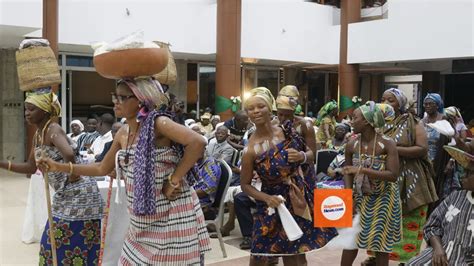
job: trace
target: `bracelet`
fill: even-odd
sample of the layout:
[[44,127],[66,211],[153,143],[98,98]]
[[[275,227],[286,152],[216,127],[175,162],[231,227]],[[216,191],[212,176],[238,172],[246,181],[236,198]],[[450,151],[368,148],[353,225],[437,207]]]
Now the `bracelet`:
[[304,151],[300,151],[300,153],[302,153],[304,157],[303,163],[302,161],[301,164],[305,164],[307,161],[307,156],[305,152]]
[[11,171],[12,164],[11,160],[8,160],[8,169],[6,170]]
[[73,175],[73,172],[74,168],[72,162],[69,162],[70,172],[69,170],[69,175]]
[[173,183],[171,178],[172,174],[170,174],[168,178],[168,183],[169,181],[170,187],[171,185],[174,189],[179,188],[179,183],[177,184]]

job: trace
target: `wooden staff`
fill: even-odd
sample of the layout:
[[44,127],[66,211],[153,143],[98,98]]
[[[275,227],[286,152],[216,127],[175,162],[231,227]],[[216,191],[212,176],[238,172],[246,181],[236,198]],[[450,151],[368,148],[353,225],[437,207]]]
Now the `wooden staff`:
[[[55,232],[55,227],[53,221],[51,206],[51,202],[49,184],[49,178],[48,173],[46,170],[43,174],[45,186],[45,190],[47,206],[48,215],[49,229],[49,236],[51,244],[51,248],[53,260],[53,266],[57,266],[57,255],[56,251]],[[46,155],[44,149],[42,152],[42,157],[46,159]]]
[[111,197],[113,185],[113,179],[111,176],[110,179],[108,190],[107,199],[104,217],[103,222],[102,233],[100,247],[98,262],[98,266],[101,266],[102,264],[103,257],[105,245],[106,236],[108,220],[109,216],[110,209]]

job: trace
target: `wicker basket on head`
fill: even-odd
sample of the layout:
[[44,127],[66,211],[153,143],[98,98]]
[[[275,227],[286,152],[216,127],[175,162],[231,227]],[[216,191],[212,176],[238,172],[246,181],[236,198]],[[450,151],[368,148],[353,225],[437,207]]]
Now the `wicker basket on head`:
[[49,47],[33,46],[28,48],[22,49],[16,52],[17,69],[19,80],[20,89],[23,91],[27,91],[39,88],[60,84],[61,82],[61,78],[58,65],[57,60],[51,48]]
[[153,77],[161,83],[161,84],[172,85],[176,83],[177,75],[177,71],[176,66],[173,55],[172,54],[169,48],[169,44],[157,41],[153,42],[157,44],[162,48],[168,49],[167,50],[169,59],[166,68],[159,73],[154,75]]

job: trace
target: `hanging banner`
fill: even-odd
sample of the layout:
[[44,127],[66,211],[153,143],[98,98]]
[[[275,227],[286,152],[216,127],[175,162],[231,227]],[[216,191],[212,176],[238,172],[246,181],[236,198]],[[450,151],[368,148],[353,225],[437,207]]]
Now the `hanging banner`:
[[315,189],[314,194],[314,227],[335,227],[339,228],[348,227],[352,227],[352,218],[353,208],[352,189]]

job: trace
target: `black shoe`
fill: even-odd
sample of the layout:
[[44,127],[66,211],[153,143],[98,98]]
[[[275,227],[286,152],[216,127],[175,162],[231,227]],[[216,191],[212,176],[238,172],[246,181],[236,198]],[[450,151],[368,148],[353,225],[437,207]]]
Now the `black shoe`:
[[249,237],[244,237],[244,240],[240,243],[239,247],[241,248],[239,249],[246,250],[251,248],[251,238]]

